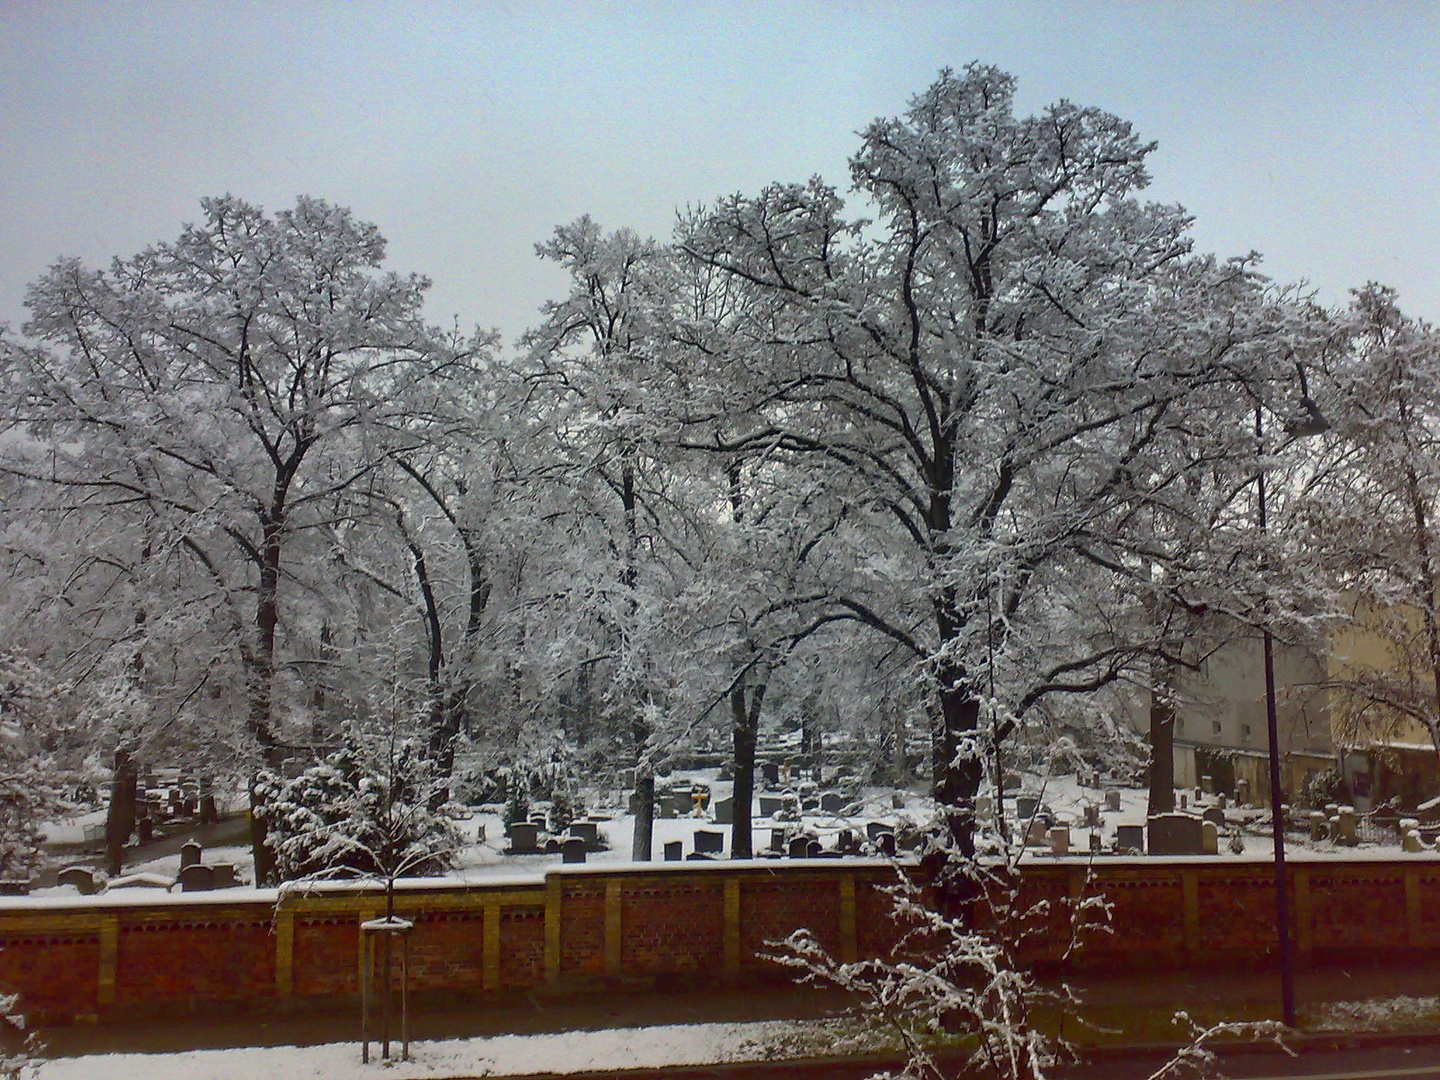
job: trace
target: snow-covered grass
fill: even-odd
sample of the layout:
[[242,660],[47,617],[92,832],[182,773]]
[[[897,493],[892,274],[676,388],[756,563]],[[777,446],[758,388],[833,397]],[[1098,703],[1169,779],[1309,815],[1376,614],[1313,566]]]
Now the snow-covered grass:
[[[268,1076],[296,1080],[362,1080],[366,1077],[385,1077],[391,1080],[439,1080],[450,1077],[515,1076],[753,1061],[778,1061],[870,1051],[879,1048],[849,1019],[828,1019],[670,1025],[533,1035],[510,1035],[416,1042],[411,1045],[411,1062],[379,1063],[377,1045],[372,1044],[372,1064],[362,1067],[357,1042],[310,1046],[252,1047],[165,1053],[104,1054],[48,1060],[39,1067],[38,1080],[247,1080]],[[399,1041],[392,1044],[392,1055],[399,1057]]]
[[1401,995],[1392,997],[1330,1002],[1316,1007],[1309,1025],[1313,1031],[1347,1031],[1392,1032],[1421,1029],[1431,1031],[1440,1025],[1440,998],[1432,996],[1416,997]]
[[[453,869],[444,876],[458,882],[490,881],[498,877],[539,877],[562,862],[559,854],[509,855],[499,807],[487,807],[456,823],[462,838]],[[768,847],[770,828],[777,825],[797,826],[816,835],[824,847],[832,847],[842,828],[863,834],[865,822],[876,821],[895,825],[907,819],[922,825],[934,815],[931,799],[913,792],[899,792],[903,806],[895,808],[892,789],[875,787],[861,792],[859,813],[848,817],[807,811],[798,824],[754,817],[756,852]],[[1088,859],[1088,830],[1081,825],[1085,805],[1104,805],[1106,788],[1083,787],[1074,775],[1045,776],[1025,775],[1020,794],[1038,796],[1042,805],[1072,826],[1072,859]],[[1320,861],[1364,861],[1402,857],[1400,841],[1349,848],[1299,839],[1292,834],[1289,844],[1292,857]],[[589,864],[611,865],[631,862],[634,817],[611,806],[600,805],[595,813],[609,818],[598,829],[608,848],[588,855]],[[703,817],[656,818],[654,830],[653,856],[659,862],[666,843],[680,841],[686,854],[694,850],[694,832],[703,829],[723,834],[723,858],[730,852],[730,827]],[[1268,829],[1259,827],[1266,811],[1227,807],[1231,821],[1252,821],[1253,827],[1240,833],[1243,853],[1231,853],[1228,836],[1222,836],[1220,858],[1238,861],[1269,861],[1273,856]],[[1101,848],[1111,851],[1119,825],[1144,825],[1148,795],[1144,789],[1119,787],[1120,811],[1102,813]],[[253,883],[253,861],[248,845],[208,848],[203,856],[206,863],[235,863],[241,880]],[[46,826],[46,833],[56,842],[78,842],[86,824],[104,823],[103,808],[79,818]],[[179,870],[179,854],[127,861],[126,874],[153,874],[174,879]],[[700,770],[673,778],[702,780],[711,787],[712,802],[730,797],[732,785],[716,778],[716,770]],[[36,898],[76,896],[70,885],[34,890]],[[1013,832],[1019,821],[1013,792],[1005,801],[1005,818]],[[1197,799],[1187,791],[1187,808],[1196,812],[1217,802],[1213,795]],[[1052,859],[1046,848],[1026,848],[1023,860]],[[1403,855],[1407,859],[1435,858],[1436,852]],[[140,889],[141,893],[154,895],[155,889]],[[1106,862],[1124,857],[1105,855]]]

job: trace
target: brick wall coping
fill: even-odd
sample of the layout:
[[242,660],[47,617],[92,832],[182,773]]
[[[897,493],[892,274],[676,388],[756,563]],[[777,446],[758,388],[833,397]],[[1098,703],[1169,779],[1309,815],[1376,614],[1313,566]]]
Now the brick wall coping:
[[916,860],[891,860],[883,858],[852,857],[841,859],[787,859],[755,858],[747,860],[724,859],[671,862],[606,862],[590,864],[555,865],[549,868],[545,877],[555,874],[567,877],[605,876],[620,873],[687,875],[696,874],[737,872],[760,873],[796,870],[828,871],[887,870],[897,865],[914,867]]
[[[1057,856],[1037,850],[1027,852],[1019,861],[1020,868],[1048,866],[1143,867],[1158,868],[1168,866],[1180,867],[1234,865],[1274,865],[1273,852],[1236,854],[1181,856],[1107,855],[1092,856],[1084,852]],[[1431,850],[1417,853],[1403,853],[1392,850],[1377,850],[1354,852],[1326,852],[1286,849],[1287,865],[1343,864],[1350,865],[1392,864],[1398,866],[1440,864],[1440,852]]]

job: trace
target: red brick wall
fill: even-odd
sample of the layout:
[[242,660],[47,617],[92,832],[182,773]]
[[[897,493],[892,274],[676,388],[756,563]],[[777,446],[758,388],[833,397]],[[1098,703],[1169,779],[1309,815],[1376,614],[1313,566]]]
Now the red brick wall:
[[798,874],[748,875],[743,879],[740,894],[740,938],[742,966],[751,969],[762,968],[773,972],[774,964],[762,958],[775,950],[765,942],[782,940],[799,928],[809,929],[824,948],[837,956],[840,948],[840,889],[837,875],[818,875],[812,872]]
[[267,997],[274,993],[274,939],[269,919],[219,914],[213,918],[126,922],[120,924],[116,976],[116,999],[133,1005],[176,1001],[209,1002]]
[[722,967],[724,951],[724,881],[719,875],[708,874],[698,879],[647,874],[624,882],[621,891],[621,969],[629,975],[682,974],[703,971],[719,973]]
[[20,1010],[41,1022],[64,1020],[79,1015],[96,1014],[98,1006],[99,934],[77,933],[0,935],[0,989],[21,991]]
[[605,958],[604,953],[605,883],[581,879],[565,881],[561,903],[562,946],[561,969],[564,974],[600,974],[604,972]]
[[[884,956],[904,929],[889,917],[891,870],[871,865],[790,865],[780,862],[625,870],[567,869],[543,884],[405,891],[398,910],[415,921],[411,937],[412,985],[421,990],[504,991],[544,987],[564,993],[600,976],[784,977],[765,958],[771,942],[805,926],[835,955]],[[62,908],[0,903],[0,991],[20,991],[24,1008],[44,1023],[92,1014],[119,1018],[126,1009],[268,1001],[287,990],[294,1000],[340,998],[358,993],[358,924],[378,910],[377,896],[341,891],[286,897],[277,916],[274,898],[232,903],[161,901],[151,905],[106,904],[103,895]],[[1073,960],[1079,966],[1196,966],[1263,962],[1274,941],[1273,872],[1264,862],[1153,860],[1086,865],[1040,861],[1024,869],[1014,911],[1034,911],[1027,957],[1054,962],[1070,942],[1073,899],[1089,890],[1102,892],[1111,906],[1110,933],[1094,933]],[[1440,959],[1440,861],[1420,857],[1384,862],[1300,863],[1292,894],[1302,956],[1319,963],[1347,960],[1358,950],[1399,959]],[[842,941],[842,880],[854,884],[854,939]],[[618,971],[606,971],[607,913],[619,927]],[[487,917],[498,917],[498,954],[487,973]],[[738,921],[727,920],[729,890],[738,891]],[[547,938],[547,910],[559,916]]]

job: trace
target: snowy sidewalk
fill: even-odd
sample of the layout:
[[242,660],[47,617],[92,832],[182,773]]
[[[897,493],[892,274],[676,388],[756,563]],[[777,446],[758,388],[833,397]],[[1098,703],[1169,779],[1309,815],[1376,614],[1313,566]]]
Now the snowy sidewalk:
[[[358,1042],[334,1043],[311,1046],[245,1047],[165,1053],[99,1054],[49,1060],[39,1070],[39,1080],[250,1080],[269,1077],[278,1080],[363,1080],[366,1076],[394,1080],[455,1080],[474,1077],[502,1077],[778,1060],[834,1053],[851,1028],[836,1020],[791,1020],[656,1026],[412,1042],[410,1062],[378,1063],[378,1046],[372,1045],[372,1063],[361,1066]],[[391,1051],[398,1058],[398,1041]]]

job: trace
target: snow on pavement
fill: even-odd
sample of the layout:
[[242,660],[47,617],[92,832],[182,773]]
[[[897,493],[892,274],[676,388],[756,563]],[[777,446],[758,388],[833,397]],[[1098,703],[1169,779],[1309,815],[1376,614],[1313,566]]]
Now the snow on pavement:
[[[413,1042],[410,1062],[380,1063],[378,1044],[372,1043],[371,1064],[362,1067],[358,1042],[302,1046],[228,1048],[170,1053],[123,1053],[52,1059],[39,1066],[38,1080],[251,1080],[264,1076],[294,1080],[363,1080],[368,1077],[408,1080],[511,1076],[671,1066],[702,1065],[803,1056],[834,1051],[842,1024],[834,1020],[674,1025]],[[392,1054],[399,1059],[399,1041],[392,1043]]]

